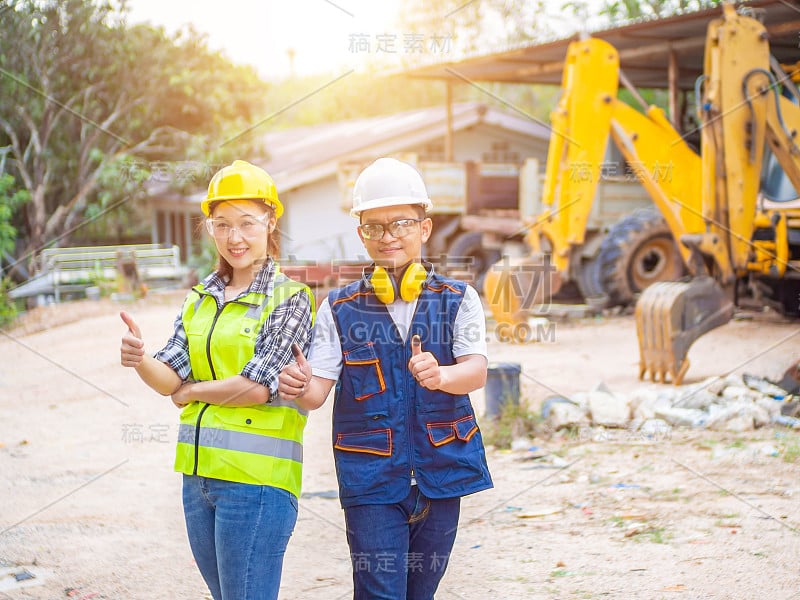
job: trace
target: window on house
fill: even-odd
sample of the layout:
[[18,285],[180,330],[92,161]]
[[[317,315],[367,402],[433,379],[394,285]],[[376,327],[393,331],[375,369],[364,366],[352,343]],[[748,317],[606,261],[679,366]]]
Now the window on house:
[[491,148],[489,151],[482,153],[482,161],[492,163],[492,162],[501,163],[519,163],[520,161],[519,153],[515,151],[511,151],[509,142],[505,141],[496,141],[491,143]]

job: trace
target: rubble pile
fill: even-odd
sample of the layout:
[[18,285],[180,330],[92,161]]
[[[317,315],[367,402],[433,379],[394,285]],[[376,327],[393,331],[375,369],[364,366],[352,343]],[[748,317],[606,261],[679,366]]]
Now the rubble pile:
[[551,430],[587,426],[621,428],[648,431],[662,431],[671,427],[685,427],[738,432],[751,430],[774,423],[800,429],[800,396],[794,395],[798,390],[781,387],[763,378],[745,374],[714,377],[697,384],[682,386],[656,386],[640,388],[629,394],[616,393],[601,384],[592,391],[574,394],[568,398],[557,396],[546,399],[542,408],[542,415]]

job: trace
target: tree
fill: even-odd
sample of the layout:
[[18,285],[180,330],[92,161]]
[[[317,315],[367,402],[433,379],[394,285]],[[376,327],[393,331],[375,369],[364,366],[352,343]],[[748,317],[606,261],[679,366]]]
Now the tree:
[[[565,37],[580,31],[591,17],[601,17],[613,26],[627,20],[644,17],[662,18],[679,12],[695,11],[717,5],[722,0],[601,0],[563,0],[559,3],[540,0],[529,0],[522,2],[511,0],[485,0],[481,2],[470,2],[463,0],[410,0],[406,5],[402,17],[403,25],[410,32],[452,36],[458,56],[488,52],[519,44],[556,37]],[[560,24],[569,23],[568,31],[555,26],[554,22]]]
[[[13,176],[3,173],[3,164],[0,160],[0,265],[2,265],[2,257],[7,255],[14,250],[17,232],[12,223],[12,219],[17,208],[29,200],[29,194],[24,190],[17,189]],[[13,321],[17,313],[15,303],[7,296],[10,280],[4,276],[0,268],[0,328]]]
[[466,2],[462,0],[411,0],[401,15],[403,29],[410,33],[415,33],[438,38],[451,37],[453,49],[452,56],[445,57],[450,60],[472,54],[481,53],[547,36],[553,33],[543,18],[547,3],[543,0],[521,2],[510,0],[487,0],[479,2]]
[[[610,25],[617,25],[629,20],[641,18],[663,18],[678,13],[700,10],[718,5],[721,0],[605,0],[597,14],[608,19]],[[565,7],[569,8],[577,15],[588,13],[588,3],[584,0],[577,0],[566,3]]]
[[[221,142],[261,114],[266,86],[250,69],[232,66],[227,59],[207,49],[204,37],[189,29],[169,38],[162,29],[146,25],[128,26],[125,21],[125,8],[93,0],[22,0],[0,12],[0,145],[11,145],[10,167],[30,194],[22,222],[29,255],[55,240],[66,237],[81,223],[88,207],[96,202],[103,177],[116,162],[133,157],[148,163],[190,156],[214,158],[235,151],[245,140],[222,147]],[[128,192],[125,181],[116,186],[106,177],[104,199]]]
[[10,254],[14,250],[17,237],[17,230],[14,226],[12,221],[17,209],[29,200],[29,193],[25,190],[17,189],[15,180],[11,175],[2,173],[0,168],[0,256]]

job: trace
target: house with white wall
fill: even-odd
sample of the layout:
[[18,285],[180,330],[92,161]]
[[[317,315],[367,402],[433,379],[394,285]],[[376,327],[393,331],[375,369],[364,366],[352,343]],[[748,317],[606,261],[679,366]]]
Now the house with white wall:
[[[364,165],[381,156],[393,156],[411,161],[430,162],[446,161],[488,163],[521,163],[532,157],[544,166],[550,130],[542,124],[524,116],[474,102],[453,104],[448,118],[446,106],[406,111],[384,116],[343,121],[266,133],[264,140],[269,157],[265,159],[243,157],[267,170],[275,181],[286,211],[279,224],[282,233],[281,248],[283,257],[312,261],[357,260],[366,255],[355,231],[355,223],[345,209],[347,188],[353,181],[343,181],[340,167],[345,164],[359,163]],[[196,222],[204,194],[200,193],[188,197],[157,196],[150,199],[153,215],[152,242],[182,245],[186,256],[196,241]],[[447,141],[449,120],[450,126],[450,147]]]

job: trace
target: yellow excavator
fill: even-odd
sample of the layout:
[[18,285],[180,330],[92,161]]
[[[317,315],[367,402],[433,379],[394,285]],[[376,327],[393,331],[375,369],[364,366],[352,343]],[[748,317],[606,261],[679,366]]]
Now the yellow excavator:
[[[602,278],[594,288],[639,285],[636,315],[641,354],[640,377],[681,383],[688,367],[686,355],[691,344],[704,333],[729,321],[735,305],[747,300],[761,306],[771,305],[791,315],[800,312],[800,209],[798,203],[777,201],[795,199],[800,188],[800,157],[795,140],[800,127],[797,90],[784,69],[770,55],[766,31],[758,20],[737,14],[733,6],[725,4],[722,17],[708,24],[704,72],[696,87],[700,103],[700,155],[690,147],[657,107],[647,106],[642,114],[617,98],[619,82],[643,103],[620,69],[616,49],[602,40],[591,38],[571,43],[565,63],[560,102],[552,114],[552,131],[543,194],[548,209],[531,224],[526,240],[532,251],[529,256],[499,264],[488,272],[483,291],[498,324],[511,329],[504,337],[525,340],[527,316],[538,305],[547,303],[565,281],[590,282]],[[643,270],[649,260],[630,261],[628,270],[580,260],[588,214],[601,173],[606,142],[609,134],[650,195],[671,236],[649,236],[641,251],[663,263],[673,243],[692,279],[687,282],[664,281],[681,277],[675,268]],[[627,228],[631,235],[648,236],[648,221],[634,219]],[[599,258],[613,257],[613,252],[601,252]]]
[[723,17],[710,22],[707,32],[699,114],[701,122],[701,195],[683,199],[682,205],[693,217],[689,220],[677,219],[673,235],[689,253],[687,267],[693,278],[689,282],[658,283],[646,289],[637,302],[636,318],[640,349],[640,378],[681,383],[689,366],[687,352],[692,343],[704,333],[731,320],[735,305],[770,306],[788,315],[800,315],[800,201],[800,148],[796,142],[800,126],[800,97],[789,73],[770,55],[768,37],[762,24],[753,18],[737,14],[731,5],[723,5]]
[[[639,293],[654,282],[681,278],[690,250],[676,245],[672,233],[680,229],[679,221],[700,221],[699,217],[681,205],[685,198],[700,198],[701,158],[684,140],[659,107],[648,105],[621,72],[618,51],[604,39],[589,38],[570,43],[564,65],[561,98],[551,114],[552,129],[542,194],[543,212],[527,225],[526,242],[532,252],[527,257],[504,259],[487,272],[483,293],[500,327],[508,328],[501,338],[525,340],[528,314],[555,296],[566,282],[574,281],[587,302],[630,304]],[[609,137],[613,140],[634,176],[644,185],[656,208],[640,209],[613,226],[594,253],[586,253],[586,245],[597,245],[598,239],[589,239],[587,226],[599,184],[604,175]],[[641,105],[641,112],[618,98],[620,82]]]

